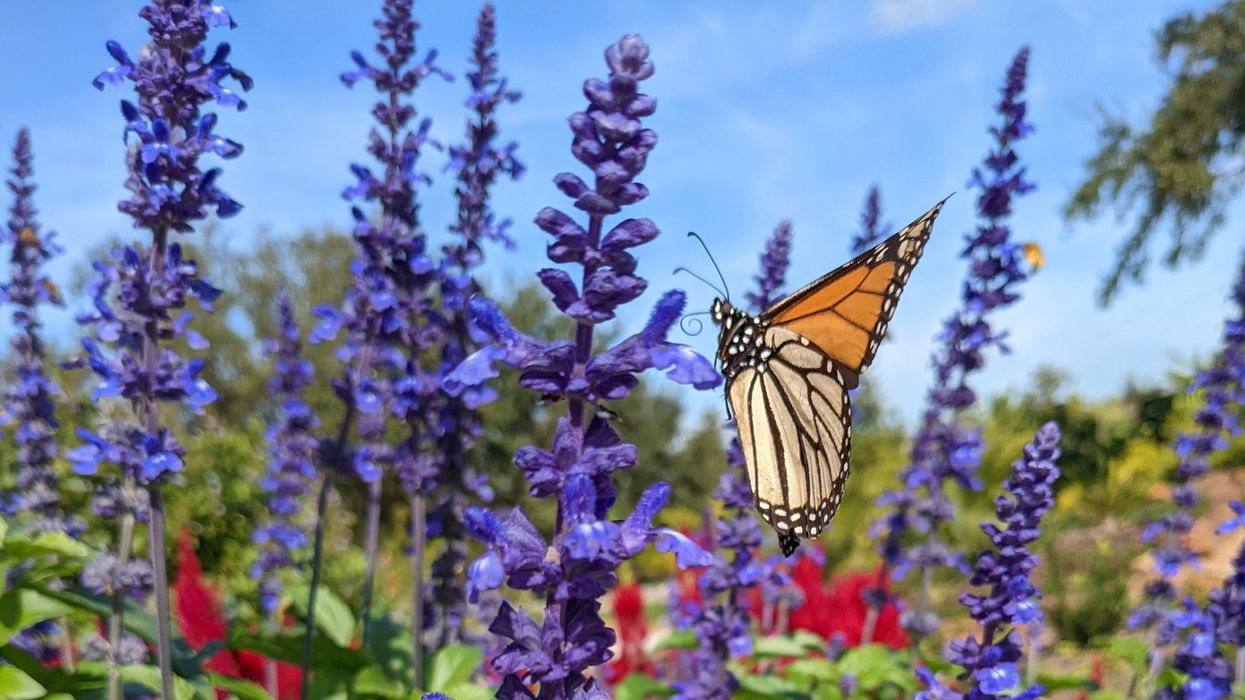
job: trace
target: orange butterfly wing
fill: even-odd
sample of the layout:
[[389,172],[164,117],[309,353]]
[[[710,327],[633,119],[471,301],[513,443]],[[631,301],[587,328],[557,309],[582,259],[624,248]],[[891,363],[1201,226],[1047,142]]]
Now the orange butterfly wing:
[[[851,374],[857,375],[872,362],[911,270],[919,259],[932,231],[933,223],[947,200],[943,200],[911,224],[876,246],[775,304],[761,315],[761,320],[794,332],[807,339]],[[855,386],[855,377],[849,376],[848,386]]]

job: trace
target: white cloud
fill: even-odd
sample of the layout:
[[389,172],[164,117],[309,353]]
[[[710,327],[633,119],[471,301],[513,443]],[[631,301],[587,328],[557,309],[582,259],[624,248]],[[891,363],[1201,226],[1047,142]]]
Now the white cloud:
[[897,33],[923,27],[943,24],[975,3],[977,0],[871,0],[870,7],[873,18],[883,33]]

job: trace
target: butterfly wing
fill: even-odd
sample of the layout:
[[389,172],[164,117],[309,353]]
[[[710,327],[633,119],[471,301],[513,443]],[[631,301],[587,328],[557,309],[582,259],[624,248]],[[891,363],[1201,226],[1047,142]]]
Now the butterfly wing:
[[872,362],[911,270],[919,259],[931,233],[933,224],[946,200],[942,201],[914,222],[873,248],[780,301],[759,317],[773,326],[781,327],[808,339],[845,370],[846,385],[850,388],[856,385],[857,375]]
[[770,352],[764,364],[744,369],[733,378],[727,390],[736,418],[747,471],[759,514],[777,530],[784,555],[794,551],[800,538],[816,537],[838,510],[849,468],[851,414],[844,374],[836,363],[806,339],[782,328],[770,328],[765,331],[764,348]]

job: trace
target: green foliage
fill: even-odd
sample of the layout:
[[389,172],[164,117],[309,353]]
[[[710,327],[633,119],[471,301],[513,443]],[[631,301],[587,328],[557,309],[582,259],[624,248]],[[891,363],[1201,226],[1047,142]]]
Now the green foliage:
[[[881,645],[868,645],[849,649],[836,659],[826,658],[824,648],[813,649],[798,637],[762,637],[753,644],[756,650],[752,656],[733,665],[741,687],[737,698],[752,699],[781,697],[796,700],[850,700],[883,698],[888,699],[909,697],[918,687],[908,651],[896,651]],[[786,659],[790,662],[779,666],[777,673],[763,662],[775,658]]]
[[1201,257],[1208,239],[1223,222],[1225,206],[1242,186],[1233,159],[1239,157],[1245,130],[1245,103],[1240,97],[1245,89],[1245,1],[1229,0],[1199,16],[1190,11],[1166,22],[1156,35],[1157,59],[1170,70],[1171,82],[1146,124],[1136,127],[1100,108],[1099,148],[1086,164],[1087,175],[1064,208],[1067,217],[1094,217],[1108,201],[1122,211],[1137,210],[1135,227],[1117,249],[1117,259],[1100,287],[1100,300],[1109,302],[1124,280],[1140,280],[1149,261],[1148,243],[1156,227],[1165,220],[1171,220],[1171,240],[1163,261],[1170,266]]

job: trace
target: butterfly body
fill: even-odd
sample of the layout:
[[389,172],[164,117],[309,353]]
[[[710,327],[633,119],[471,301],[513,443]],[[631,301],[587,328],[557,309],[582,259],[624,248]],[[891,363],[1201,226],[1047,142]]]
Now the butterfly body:
[[849,390],[857,386],[859,375],[872,361],[907,278],[921,254],[942,206],[941,202],[924,215],[882,243],[754,316],[734,307],[727,301],[716,298],[709,313],[720,328],[717,354],[726,382],[726,394],[738,427],[748,477],[758,512],[777,532],[783,553],[788,555],[798,547],[799,539],[817,537],[838,510],[850,470],[851,418]]

